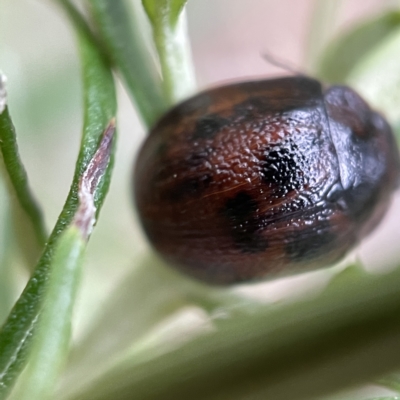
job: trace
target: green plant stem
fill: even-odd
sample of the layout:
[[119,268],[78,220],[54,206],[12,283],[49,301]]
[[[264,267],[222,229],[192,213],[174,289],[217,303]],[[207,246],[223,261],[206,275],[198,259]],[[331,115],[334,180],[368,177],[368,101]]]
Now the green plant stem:
[[186,15],[184,9],[186,0],[143,0],[143,4],[152,25],[154,40],[159,57],[162,73],[164,91],[170,105],[177,103],[195,92],[196,86],[186,23]]
[[105,400],[111,398],[115,400],[185,399],[198,400],[207,398],[214,400],[264,399],[285,400],[292,398],[297,400],[314,398],[350,387],[384,375],[400,366],[400,268],[384,276],[362,276],[356,281],[343,282],[341,286],[335,285],[313,300],[256,312],[252,315],[233,319],[219,325],[219,330],[199,338],[177,350],[142,363],[131,360],[102,376],[83,392],[73,399]]
[[[131,271],[114,290],[107,300],[99,319],[86,334],[84,339],[72,350],[67,371],[67,378],[62,392],[76,389],[76,381],[87,381],[117,362],[126,355],[127,350],[147,339],[147,335],[158,325],[185,307],[197,306],[210,314],[222,308],[230,317],[254,312],[260,305],[232,293],[231,289],[224,289],[212,287],[193,281],[167,266],[159,259],[152,254],[133,267]],[[113,334],[110,338],[110,326],[113,326]]]
[[85,247],[85,242],[80,231],[73,225],[65,231],[60,238],[55,249],[52,265],[52,269],[44,296],[45,302],[43,309],[39,317],[29,363],[17,396],[18,400],[44,400],[53,398],[53,393],[58,377],[67,357],[71,328],[72,312],[82,265],[83,254]]
[[33,267],[43,249],[47,239],[47,235],[42,216],[42,212],[30,190],[26,171],[20,159],[16,138],[15,129],[12,123],[7,106],[0,115],[0,147],[4,169],[4,173],[9,191],[11,199],[16,200],[11,202],[15,221],[20,240],[23,251],[28,264]]
[[[73,182],[67,200],[33,275],[9,316],[0,333],[0,400],[5,398],[16,378],[27,362],[27,351],[31,342],[33,330],[40,312],[41,302],[50,271],[55,246],[61,234],[70,223],[74,216],[78,207],[78,191],[81,178],[96,152],[105,129],[115,116],[116,108],[116,102],[114,84],[110,69],[100,53],[86,25],[79,15],[69,3],[60,0],[59,2],[70,17],[78,36],[81,57],[83,68],[84,96],[84,125],[81,146],[76,166]],[[108,189],[113,162],[112,158],[95,194],[95,206],[98,214]]]
[[43,400],[52,397],[58,376],[67,357],[71,327],[72,311],[75,299],[81,267],[83,252],[88,238],[96,221],[96,208],[94,204],[94,196],[109,164],[115,128],[114,121],[111,121],[104,133],[97,151],[88,165],[80,180],[78,193],[79,205],[73,219],[71,226],[64,231],[56,244],[47,286],[42,297],[43,309],[39,315],[32,351],[27,372],[23,373],[22,383],[18,386],[16,398],[30,400]]
[[10,250],[12,238],[11,240],[12,233],[11,222],[9,212],[9,206],[6,191],[2,181],[0,179],[0,219],[1,223],[0,228],[0,326],[7,316],[12,306],[13,294],[14,286],[12,270],[11,254]]
[[148,127],[152,126],[167,108],[167,104],[162,93],[161,79],[149,52],[145,47],[143,41],[143,32],[139,31],[139,22],[136,14],[132,12],[127,0],[87,0],[98,31],[109,56],[121,73],[130,94],[144,123]]

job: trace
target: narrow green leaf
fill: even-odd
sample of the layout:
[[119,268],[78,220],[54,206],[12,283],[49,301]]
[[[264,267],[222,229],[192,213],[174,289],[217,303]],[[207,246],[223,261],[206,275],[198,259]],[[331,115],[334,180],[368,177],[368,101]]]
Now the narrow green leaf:
[[32,350],[28,367],[23,376],[23,380],[19,387],[19,391],[16,397],[20,400],[44,400],[53,398],[53,392],[60,372],[65,362],[67,356],[70,337],[72,312],[81,270],[85,242],[81,232],[74,225],[63,232],[55,248],[52,262],[51,271],[43,298],[45,302],[35,330],[35,337],[32,344]]
[[131,9],[127,0],[87,0],[89,4],[98,31],[110,57],[121,73],[124,80],[143,120],[147,127],[151,126],[167,108],[162,91],[161,81],[155,65],[148,50],[144,47],[143,32],[139,32],[139,24],[136,16]]
[[10,253],[11,253],[12,229],[7,193],[2,181],[0,179],[0,222],[1,220],[0,229],[0,325],[3,323],[9,312],[12,306],[14,294],[14,283],[11,258]]
[[360,384],[383,375],[400,367],[400,269],[383,276],[369,275],[361,276],[357,282],[346,282],[311,300],[256,312],[252,315],[226,321],[219,329],[184,345],[179,349],[141,363],[131,360],[102,376],[74,399],[109,400],[125,400],[133,398],[137,400],[164,399],[218,400],[261,399],[286,400],[293,398],[297,400],[314,398]]
[[[47,239],[47,235],[42,216],[42,212],[30,190],[26,171],[20,158],[16,138],[15,129],[12,123],[7,106],[4,109],[0,114],[0,148],[2,161],[0,161],[3,167],[5,176],[12,201],[13,214],[18,233],[18,237],[27,262],[29,266],[33,267],[45,245]],[[4,80],[0,76],[0,81]]]
[[[83,175],[102,142],[103,134],[115,116],[116,106],[114,83],[110,69],[100,53],[96,44],[83,20],[69,2],[59,1],[70,17],[78,36],[83,69],[84,95],[84,125],[81,146],[71,189],[66,202],[42,256],[39,261],[33,275],[2,329],[0,333],[0,400],[5,398],[17,376],[26,363],[27,355],[27,350],[31,341],[33,331],[40,309],[40,305],[49,274],[49,267],[52,261],[55,246],[61,234],[70,223],[76,214],[79,202],[79,185]],[[98,214],[108,189],[113,162],[112,155],[105,172],[102,176],[94,194],[94,203]]]
[[[380,44],[400,26],[400,12],[396,11],[392,11],[370,21],[364,22],[360,25],[353,28],[348,32],[342,35],[330,44],[326,49],[317,67],[317,73],[320,78],[327,82],[338,83],[343,83],[351,72],[366,55]],[[395,52],[391,56],[396,57]]]
[[142,0],[145,9],[152,25],[154,40],[158,53],[162,72],[164,92],[171,106],[172,105],[191,95],[195,90],[196,86],[195,81],[194,70],[192,62],[185,17],[184,8],[187,0]]

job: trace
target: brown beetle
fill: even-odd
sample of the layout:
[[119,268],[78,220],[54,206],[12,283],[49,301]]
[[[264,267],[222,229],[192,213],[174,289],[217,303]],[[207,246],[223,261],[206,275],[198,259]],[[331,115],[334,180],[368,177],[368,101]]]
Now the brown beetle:
[[398,184],[400,175],[399,153],[392,131],[383,117],[372,109],[350,88],[343,86],[323,87],[317,80],[300,76],[232,84],[203,92],[178,105],[163,116],[150,133],[138,156],[134,178],[135,199],[144,229],[152,245],[168,262],[195,277],[213,284],[226,284],[261,279],[267,276],[316,268],[334,263],[340,259],[376,226],[386,212],[391,195]]

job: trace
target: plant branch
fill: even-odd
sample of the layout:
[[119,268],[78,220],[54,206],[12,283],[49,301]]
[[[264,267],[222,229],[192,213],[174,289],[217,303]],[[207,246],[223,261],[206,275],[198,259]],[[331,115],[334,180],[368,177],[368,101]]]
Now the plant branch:
[[218,331],[213,332],[184,345],[179,349],[141,363],[131,359],[101,377],[74,399],[105,400],[111,398],[115,400],[127,400],[133,397],[138,400],[188,398],[192,400],[209,399],[230,400],[267,398],[277,400],[314,398],[360,384],[384,375],[400,366],[400,268],[384,276],[365,275],[331,287],[317,298],[303,302],[255,312],[252,316],[244,316],[220,323]]
[[55,248],[48,284],[43,297],[44,306],[35,329],[35,338],[32,345],[32,350],[27,370],[23,375],[23,379],[17,390],[16,398],[20,400],[44,400],[53,398],[53,393],[58,377],[67,357],[70,337],[72,312],[77,290],[85,246],[85,242],[81,231],[74,226],[70,226],[61,236]]
[[119,70],[126,84],[133,101],[136,105],[140,115],[147,127],[151,126],[167,108],[167,104],[162,93],[160,77],[148,50],[144,47],[143,38],[143,33],[139,31],[137,16],[133,13],[126,0],[87,0],[90,5],[90,8],[97,30],[111,60]]
[[115,124],[112,120],[104,133],[97,151],[88,165],[80,180],[78,193],[79,205],[70,227],[65,230],[56,245],[50,271],[48,282],[42,301],[44,305],[39,317],[34,341],[27,371],[23,376],[23,380],[17,398],[21,400],[43,400],[52,398],[57,379],[66,360],[68,354],[73,306],[74,305],[86,242],[92,230],[95,220],[96,210],[94,196],[100,182],[106,171],[110,160]]
[[2,162],[2,171],[7,183],[8,190],[11,198],[17,200],[11,202],[16,226],[21,233],[20,237],[21,246],[28,264],[32,267],[43,249],[47,239],[47,235],[43,220],[41,209],[34,198],[29,186],[27,174],[19,155],[15,131],[7,106],[5,87],[5,77],[0,72],[0,147]]
[[[30,346],[35,325],[41,309],[43,294],[46,288],[55,249],[60,236],[73,219],[79,206],[79,182],[97,151],[104,132],[111,122],[115,118],[116,104],[114,84],[111,72],[107,64],[103,58],[85,23],[69,2],[60,0],[59,2],[68,14],[78,35],[80,52],[83,68],[84,96],[84,123],[82,141],[71,189],[63,209],[33,275],[9,316],[0,333],[0,399],[4,399],[16,378],[27,362],[27,351]],[[94,196],[97,216],[106,195],[108,189],[113,162],[113,145],[110,159],[105,172],[99,183]]]
[[177,103],[195,92],[196,86],[189,42],[186,23],[186,15],[184,9],[186,0],[142,0],[143,4],[153,28],[154,41],[158,52],[162,73],[164,91],[170,105]]

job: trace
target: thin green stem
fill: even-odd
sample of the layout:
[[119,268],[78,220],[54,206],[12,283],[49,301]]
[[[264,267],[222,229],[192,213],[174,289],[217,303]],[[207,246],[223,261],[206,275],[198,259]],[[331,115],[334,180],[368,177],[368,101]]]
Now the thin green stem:
[[191,54],[186,22],[186,15],[184,9],[186,0],[143,0],[143,4],[152,25],[154,40],[159,57],[162,73],[164,91],[170,105],[172,105],[180,101],[194,93],[196,89],[195,77]]
[[56,246],[52,264],[52,269],[44,296],[45,302],[43,309],[39,317],[28,368],[23,377],[23,381],[19,386],[19,393],[15,396],[20,400],[45,400],[53,398],[53,394],[57,379],[67,357],[70,337],[72,312],[82,265],[83,254],[85,247],[85,242],[80,231],[74,226],[64,232]]
[[137,15],[133,11],[127,0],[87,0],[100,37],[110,58],[120,72],[127,86],[129,92],[145,125],[150,128],[167,108],[167,104],[162,93],[161,79],[149,52],[144,45],[143,32],[139,30],[140,23]]
[[[0,399],[4,399],[7,395],[16,378],[27,362],[27,351],[31,342],[34,329],[41,307],[43,295],[49,275],[55,247],[61,234],[71,222],[75,215],[79,204],[79,183],[98,148],[106,128],[115,117],[116,103],[114,84],[111,72],[90,32],[82,18],[68,2],[60,0],[59,2],[70,17],[78,36],[80,52],[83,68],[84,96],[84,125],[81,146],[77,162],[72,186],[64,207],[50,237],[42,256],[37,265],[33,275],[8,318],[0,333]],[[112,157],[95,193],[95,206],[98,214],[108,190],[113,162]]]
[[12,230],[11,225],[11,221],[9,213],[9,206],[6,191],[2,181],[0,181],[0,222],[1,220],[0,229],[0,326],[7,316],[12,306],[14,284],[13,280],[13,276],[11,268],[12,266],[10,254],[11,240]]
[[17,231],[22,234],[18,235],[21,240],[21,245],[28,263],[32,267],[43,249],[47,239],[47,235],[43,219],[41,210],[32,193],[29,187],[27,174],[19,155],[15,131],[7,106],[2,113],[0,113],[0,147],[4,169],[4,173],[11,198],[17,200],[12,202]]

